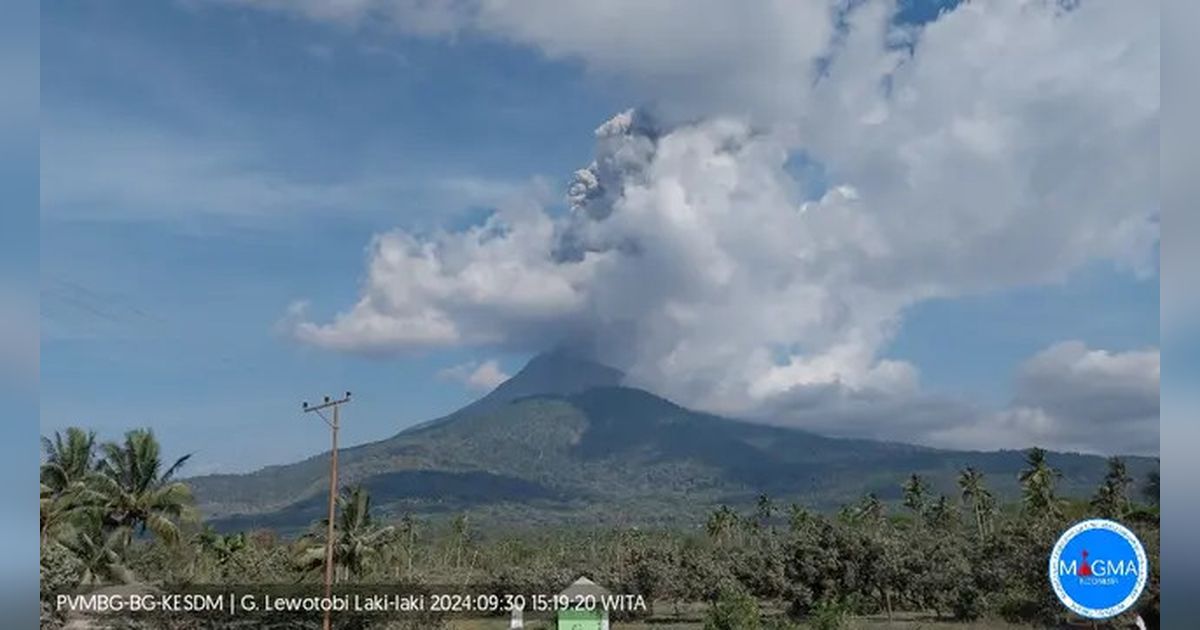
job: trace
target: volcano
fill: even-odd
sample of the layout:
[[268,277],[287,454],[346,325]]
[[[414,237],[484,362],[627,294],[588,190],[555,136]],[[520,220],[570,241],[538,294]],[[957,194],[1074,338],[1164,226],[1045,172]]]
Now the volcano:
[[[644,390],[624,386],[622,372],[561,350],[534,357],[524,369],[480,399],[451,414],[402,431],[389,438],[339,451],[340,481],[366,487],[385,518],[409,514],[438,519],[469,511],[474,522],[518,527],[544,524],[693,526],[718,505],[749,506],[761,495],[819,510],[834,509],[872,492],[885,501],[900,499],[900,483],[914,472],[927,478],[934,491],[957,497],[956,476],[967,465],[987,474],[989,487],[1000,497],[1016,497],[1023,454],[1018,451],[954,451],[890,442],[826,437],[798,429],[752,423],[691,410]],[[247,474],[202,476],[189,479],[204,517],[218,529],[272,528],[296,532],[324,516],[329,456],[327,452],[292,464],[272,466]],[[1098,456],[1049,452],[1048,461],[1063,473],[1059,491],[1069,496],[1088,496],[1104,476],[1105,460]],[[1130,473],[1139,478],[1158,467],[1157,459],[1131,457],[1126,460]]]

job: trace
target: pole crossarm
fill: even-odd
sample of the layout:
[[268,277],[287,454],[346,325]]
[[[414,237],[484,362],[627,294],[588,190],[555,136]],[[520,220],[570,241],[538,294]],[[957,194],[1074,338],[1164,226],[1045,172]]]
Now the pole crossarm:
[[304,412],[316,411],[318,412],[324,409],[346,403],[350,402],[350,394],[348,391],[343,398],[335,400],[331,400],[327,398],[319,404],[311,405],[304,403],[302,408]]

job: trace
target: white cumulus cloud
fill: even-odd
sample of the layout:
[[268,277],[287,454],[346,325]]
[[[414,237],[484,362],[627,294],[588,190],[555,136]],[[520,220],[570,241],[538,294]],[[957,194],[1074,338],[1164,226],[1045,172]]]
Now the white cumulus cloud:
[[[1158,7],[1139,3],[1084,2],[1071,10],[1050,1],[965,3],[922,28],[894,25],[892,3],[755,3],[742,7],[720,2],[711,14],[657,3],[514,3],[496,1],[463,2],[452,29],[470,29],[536,47],[551,56],[581,58],[590,68],[625,78],[652,105],[620,114],[597,128],[594,160],[576,173],[566,193],[570,210],[565,216],[546,211],[537,195],[517,199],[477,227],[422,236],[396,231],[374,238],[360,300],[327,322],[295,321],[293,333],[306,342],[341,350],[383,354],[437,346],[505,346],[534,351],[565,340],[625,370],[633,382],[699,408],[844,433],[931,441],[952,422],[973,426],[974,415],[962,404],[922,397],[917,367],[884,356],[906,308],[927,300],[1061,281],[1088,263],[1110,262],[1136,273],[1152,273],[1158,234]],[[1072,438],[1080,400],[1056,401],[1037,394],[1038,357],[1023,372],[1009,425],[1085,449],[1097,445]],[[793,161],[800,155],[823,168],[828,189],[796,176]],[[363,1],[360,16],[377,15],[387,3]],[[1134,376],[1113,368],[1110,382]]]
[[1015,396],[1010,409],[981,417],[973,424],[949,429],[935,438],[951,445],[989,444],[994,448],[1006,447],[1015,448],[1037,444],[1064,450],[1095,453],[1158,454],[1159,448],[1160,354],[1158,349],[1112,352],[1090,348],[1077,340],[1052,345],[1023,364],[1017,378]]
[[480,391],[490,391],[508,379],[511,376],[502,370],[495,358],[481,362],[470,362],[454,366],[443,370],[438,373],[441,378],[459,382],[472,389]]

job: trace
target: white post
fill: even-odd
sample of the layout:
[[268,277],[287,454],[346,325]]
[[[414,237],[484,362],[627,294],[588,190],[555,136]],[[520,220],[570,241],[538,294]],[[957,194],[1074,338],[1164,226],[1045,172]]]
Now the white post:
[[521,608],[514,607],[511,611],[511,615],[509,629],[512,630],[520,630],[524,628],[523,619],[523,613]]

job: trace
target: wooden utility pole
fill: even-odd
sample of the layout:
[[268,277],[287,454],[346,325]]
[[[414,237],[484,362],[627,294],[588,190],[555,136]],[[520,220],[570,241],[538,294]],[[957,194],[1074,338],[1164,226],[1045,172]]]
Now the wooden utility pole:
[[[326,548],[325,552],[324,593],[328,607],[324,614],[323,630],[331,630],[331,601],[334,564],[334,530],[337,483],[338,433],[340,425],[340,406],[350,401],[351,393],[347,391],[342,399],[332,400],[330,396],[325,396],[323,402],[317,405],[311,406],[306,402],[301,405],[304,412],[315,412],[331,428],[331,449]],[[322,410],[332,407],[332,419],[326,417]]]

